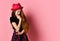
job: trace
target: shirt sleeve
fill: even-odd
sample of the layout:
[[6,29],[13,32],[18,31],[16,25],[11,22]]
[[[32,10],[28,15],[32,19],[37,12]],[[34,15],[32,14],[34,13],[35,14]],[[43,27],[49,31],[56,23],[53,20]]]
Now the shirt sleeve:
[[10,22],[12,22],[10,23],[15,22],[15,18],[14,17],[10,17]]
[[[10,23],[15,22],[15,21],[14,17],[10,17]],[[14,30],[16,29],[12,26],[12,27]]]

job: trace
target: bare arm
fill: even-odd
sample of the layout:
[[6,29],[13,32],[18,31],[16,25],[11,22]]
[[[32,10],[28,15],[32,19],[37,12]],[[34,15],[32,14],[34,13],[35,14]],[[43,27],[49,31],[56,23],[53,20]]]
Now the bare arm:
[[21,24],[21,20],[20,19],[18,25],[14,22],[12,22],[13,27],[17,30],[15,31],[18,32]]
[[21,24],[21,19],[19,19],[19,22],[17,26],[18,26],[19,29]]
[[16,31],[17,33],[19,30],[19,29],[16,23],[14,22],[12,22],[12,24]]
[[18,35],[21,35],[25,32],[24,29],[20,32],[18,32]]

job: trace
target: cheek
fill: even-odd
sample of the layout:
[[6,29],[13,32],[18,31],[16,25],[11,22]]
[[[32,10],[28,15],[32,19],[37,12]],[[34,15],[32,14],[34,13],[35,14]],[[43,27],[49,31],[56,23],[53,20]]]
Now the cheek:
[[18,10],[17,12],[16,10],[16,14],[19,14]]
[[16,11],[16,14],[20,14],[20,11]]
[[17,13],[20,14],[20,12]]
[[17,10],[15,13],[17,14]]
[[20,13],[19,11],[18,13]]

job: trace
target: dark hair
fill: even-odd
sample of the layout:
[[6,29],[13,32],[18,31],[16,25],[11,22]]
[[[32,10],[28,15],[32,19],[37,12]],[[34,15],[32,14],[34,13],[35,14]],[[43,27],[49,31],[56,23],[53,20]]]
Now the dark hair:
[[15,12],[17,11],[12,11],[11,17],[12,15],[12,17],[16,17]]

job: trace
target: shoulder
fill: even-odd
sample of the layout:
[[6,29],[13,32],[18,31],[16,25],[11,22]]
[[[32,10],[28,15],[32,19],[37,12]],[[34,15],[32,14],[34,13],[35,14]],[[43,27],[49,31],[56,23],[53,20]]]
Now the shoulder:
[[14,22],[15,18],[14,17],[10,17],[10,22]]
[[10,17],[10,20],[14,20],[14,17]]

